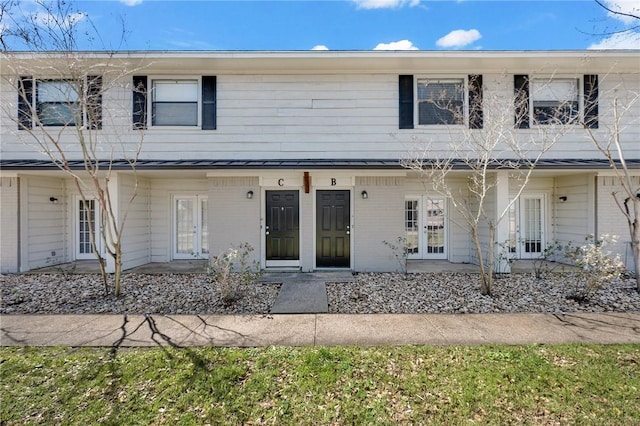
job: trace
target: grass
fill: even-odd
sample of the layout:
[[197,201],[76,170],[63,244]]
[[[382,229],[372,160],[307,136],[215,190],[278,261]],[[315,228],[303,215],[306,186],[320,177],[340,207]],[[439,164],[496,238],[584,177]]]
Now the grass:
[[386,425],[391,424],[640,424],[640,345],[568,345],[490,346],[417,347],[326,347],[306,348],[272,347],[249,349],[225,348],[141,348],[131,349],[67,348],[0,348],[0,424],[171,424],[192,425],[213,424],[341,425],[346,424]]

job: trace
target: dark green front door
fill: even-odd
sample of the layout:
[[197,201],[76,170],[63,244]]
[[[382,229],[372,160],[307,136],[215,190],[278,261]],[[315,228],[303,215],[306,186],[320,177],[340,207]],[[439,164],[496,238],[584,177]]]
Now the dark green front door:
[[345,190],[316,191],[316,267],[350,267],[350,191]]
[[299,191],[266,191],[266,224],[265,228],[266,240],[266,260],[299,260]]

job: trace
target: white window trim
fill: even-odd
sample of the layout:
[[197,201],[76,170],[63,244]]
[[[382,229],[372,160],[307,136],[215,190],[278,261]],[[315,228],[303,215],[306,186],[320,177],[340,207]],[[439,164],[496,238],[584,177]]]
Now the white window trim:
[[[185,132],[201,130],[202,126],[202,75],[151,75],[148,76],[149,86],[149,96],[147,96],[147,110],[148,114],[147,123],[148,130],[176,131]],[[166,81],[177,80],[175,81],[181,80],[185,81],[189,80],[197,82],[197,126],[173,126],[153,125],[153,113],[154,81]]]
[[[414,75],[414,92],[413,96],[414,102],[414,122],[416,128],[441,129],[449,127],[456,128],[466,128],[469,124],[469,88],[468,75],[460,75],[456,74],[446,75],[439,74],[431,75]],[[446,82],[458,82],[462,81],[463,85],[463,122],[459,124],[419,124],[419,109],[418,84],[420,80],[426,80]]]

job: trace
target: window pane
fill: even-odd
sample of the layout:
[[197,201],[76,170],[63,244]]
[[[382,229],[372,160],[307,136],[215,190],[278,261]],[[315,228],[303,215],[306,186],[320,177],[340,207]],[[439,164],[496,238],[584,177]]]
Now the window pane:
[[197,126],[197,103],[177,103],[168,102],[164,103],[153,103],[152,114],[152,124],[160,126]]
[[578,97],[577,80],[573,79],[558,79],[549,81],[538,79],[534,79],[532,83],[533,87],[532,96],[534,101],[559,101],[563,102],[570,101],[577,101]]
[[197,102],[198,98],[198,85],[196,80],[176,80],[166,81],[162,80],[153,82],[153,100],[163,102]]
[[418,95],[418,123],[423,125],[436,124],[462,124],[464,121],[463,113],[464,109],[463,80],[419,80],[417,85]]
[[79,86],[68,81],[37,81],[37,96],[38,102],[53,102],[72,103],[77,102],[79,97],[78,94]]
[[419,124],[463,124],[462,110],[463,106],[462,103],[450,102],[443,104],[436,102],[426,101],[428,102],[420,102],[418,106],[418,120]]
[[418,200],[405,200],[405,235],[407,254],[414,254],[419,252],[419,242],[418,213],[419,215],[418,207],[419,203]]
[[78,116],[78,120],[80,114],[78,104],[57,103],[39,103],[37,107],[38,109],[38,116],[43,126],[55,126],[74,125],[76,122],[76,113]]

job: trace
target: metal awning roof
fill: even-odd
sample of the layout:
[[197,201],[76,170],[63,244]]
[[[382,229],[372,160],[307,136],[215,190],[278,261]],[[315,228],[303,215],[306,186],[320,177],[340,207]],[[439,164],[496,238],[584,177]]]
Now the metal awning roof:
[[[135,164],[136,170],[198,170],[241,169],[404,169],[399,159],[305,159],[235,160],[205,159],[163,160],[139,159]],[[547,159],[538,161],[536,169],[610,169],[609,162],[605,159]],[[10,160],[2,159],[0,163],[0,169],[13,171],[22,170],[55,170],[60,168],[50,160],[44,160],[22,159]],[[99,161],[99,167],[106,169],[110,167],[114,170],[131,170],[131,163],[125,159],[118,159],[113,161],[103,160]],[[492,169],[514,169],[522,166],[526,166],[527,162],[514,160],[494,160],[490,167]],[[451,165],[453,169],[460,170],[470,169],[469,165],[463,160],[453,160]],[[70,168],[76,170],[84,170],[84,160],[73,160],[69,162]],[[640,159],[626,160],[628,166],[633,169],[640,168]],[[426,169],[433,160],[426,159],[422,161]]]

